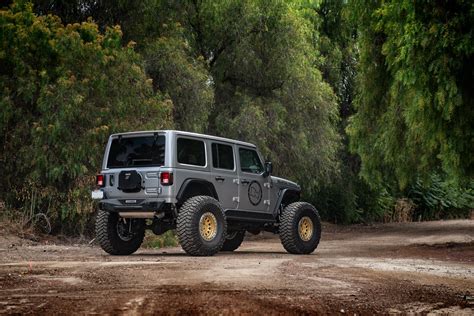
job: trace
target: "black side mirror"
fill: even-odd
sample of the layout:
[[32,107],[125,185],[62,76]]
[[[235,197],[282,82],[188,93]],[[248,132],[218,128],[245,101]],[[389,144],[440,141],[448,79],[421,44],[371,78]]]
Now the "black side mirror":
[[265,170],[263,176],[266,177],[267,177],[272,174],[273,170],[272,163],[270,161],[266,161],[268,162],[265,162]]

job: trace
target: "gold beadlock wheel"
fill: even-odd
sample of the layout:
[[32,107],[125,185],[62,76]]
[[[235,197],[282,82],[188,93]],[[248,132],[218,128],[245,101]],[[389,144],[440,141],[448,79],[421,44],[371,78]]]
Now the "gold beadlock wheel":
[[210,212],[205,212],[201,217],[199,223],[199,228],[200,234],[203,239],[207,241],[211,241],[212,240],[216,237],[217,233],[217,220],[215,216],[215,215]]
[[308,241],[312,238],[314,229],[312,220],[307,216],[305,216],[300,219],[298,226],[298,231],[300,238],[304,241]]

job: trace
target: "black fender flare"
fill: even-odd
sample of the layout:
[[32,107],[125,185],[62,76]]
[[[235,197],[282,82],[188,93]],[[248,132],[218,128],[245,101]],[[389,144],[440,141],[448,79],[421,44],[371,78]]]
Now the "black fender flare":
[[283,188],[285,189],[280,189],[278,196],[279,196],[276,204],[275,205],[274,212],[274,217],[277,218],[279,214],[280,208],[281,205],[285,197],[294,196],[296,200],[292,202],[294,202],[299,201],[300,197],[301,190],[294,189],[290,188]]
[[211,182],[202,179],[194,178],[189,178],[184,181],[179,190],[177,195],[176,196],[178,203],[183,203],[184,201],[182,200],[186,197],[185,194],[187,189],[193,185],[197,184],[207,189],[210,196],[211,196],[217,200],[219,200],[217,192],[214,186]]

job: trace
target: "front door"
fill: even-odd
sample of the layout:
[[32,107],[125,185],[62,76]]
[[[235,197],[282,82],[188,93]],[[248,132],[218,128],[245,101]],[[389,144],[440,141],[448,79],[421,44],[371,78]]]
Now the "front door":
[[265,212],[269,212],[269,184],[268,186],[269,177],[263,177],[264,169],[263,164],[256,150],[252,148],[243,147],[239,147],[238,151],[239,161],[239,175],[240,187],[239,196],[240,200],[239,209],[243,210]]

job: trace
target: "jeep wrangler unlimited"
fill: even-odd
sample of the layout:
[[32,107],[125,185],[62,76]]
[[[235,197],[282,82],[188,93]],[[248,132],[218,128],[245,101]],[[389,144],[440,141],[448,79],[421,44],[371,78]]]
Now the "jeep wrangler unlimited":
[[315,207],[308,203],[299,202],[301,188],[295,183],[272,175],[272,164],[268,162],[262,163],[261,157],[254,144],[218,137],[180,131],[162,130],[156,131],[133,132],[111,135],[107,144],[101,172],[96,177],[97,189],[92,192],[92,198],[98,200],[99,211],[96,220],[96,237],[101,247],[111,255],[128,255],[136,251],[142,243],[146,229],[151,229],[157,236],[175,228],[181,247],[190,255],[209,256],[221,251],[232,251],[237,249],[243,241],[246,232],[256,234],[262,231],[278,233],[285,249],[292,254],[308,254],[314,251],[318,245],[321,234],[320,217]]

